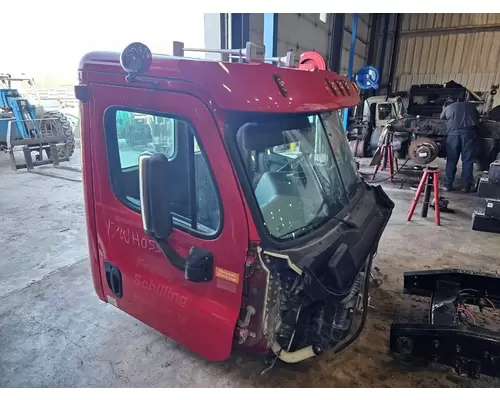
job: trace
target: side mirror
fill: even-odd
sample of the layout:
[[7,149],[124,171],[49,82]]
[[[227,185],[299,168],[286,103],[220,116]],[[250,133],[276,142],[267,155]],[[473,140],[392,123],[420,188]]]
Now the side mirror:
[[186,280],[194,282],[205,282],[213,279],[214,257],[211,252],[196,247],[192,247],[186,260],[170,246],[167,240],[172,231],[172,224],[171,201],[170,197],[171,189],[168,184],[170,180],[171,172],[168,158],[162,153],[144,153],[139,156],[139,176],[141,212],[144,231],[156,241],[164,255],[174,267],[184,272]]
[[139,156],[139,171],[140,199],[143,228],[146,233],[150,236],[159,239],[167,239],[172,230],[172,218],[170,204],[168,184],[169,168],[169,162],[165,155],[160,153],[144,153]]

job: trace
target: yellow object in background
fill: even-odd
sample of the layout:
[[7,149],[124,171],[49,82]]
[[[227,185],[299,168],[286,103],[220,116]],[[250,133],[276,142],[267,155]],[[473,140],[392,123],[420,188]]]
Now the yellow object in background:
[[290,151],[293,152],[295,151],[296,147],[296,143],[290,143]]

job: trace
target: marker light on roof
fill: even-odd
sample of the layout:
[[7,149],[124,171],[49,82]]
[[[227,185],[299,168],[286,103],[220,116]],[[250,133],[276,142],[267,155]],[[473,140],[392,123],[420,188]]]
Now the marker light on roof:
[[340,83],[345,91],[350,97],[351,93],[348,83],[347,82],[347,81],[342,80],[341,82],[340,80]]
[[335,83],[337,86],[342,96],[345,96],[346,95],[345,90],[342,85],[341,82],[343,81],[336,80]]
[[273,74],[273,77],[277,85],[280,92],[283,97],[287,97],[288,96],[288,92],[285,86],[283,81],[277,74]]
[[129,76],[133,76],[138,74],[142,74],[148,71],[152,63],[152,55],[151,51],[147,46],[142,43],[138,42],[134,42],[127,46],[122,52],[120,56],[120,62],[123,70],[129,74]]
[[339,96],[339,93],[337,88],[333,81],[329,80],[331,79],[326,78],[326,82],[333,94],[337,97]]

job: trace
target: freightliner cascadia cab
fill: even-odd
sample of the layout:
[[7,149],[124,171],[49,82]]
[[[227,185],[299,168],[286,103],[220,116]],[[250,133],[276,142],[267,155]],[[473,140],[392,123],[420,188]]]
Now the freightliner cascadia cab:
[[[93,52],[82,57],[76,94],[81,103],[84,190],[91,268],[95,290],[100,299],[120,309],[208,360],[225,360],[234,348],[268,354],[287,362],[296,362],[325,353],[333,354],[347,347],[360,334],[366,318],[372,261],[394,205],[381,188],[368,185],[360,178],[341,123],[341,110],[360,104],[358,87],[339,74],[327,71],[308,57],[297,69],[288,57],[266,61],[262,47],[249,43],[246,49],[224,51],[241,62],[223,62],[155,55],[142,43],[132,43],[121,53]],[[284,67],[264,62],[273,60]]]

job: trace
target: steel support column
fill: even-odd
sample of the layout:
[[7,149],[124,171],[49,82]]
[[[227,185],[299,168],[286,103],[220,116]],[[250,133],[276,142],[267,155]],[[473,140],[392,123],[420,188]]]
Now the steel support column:
[[[353,71],[356,43],[357,39],[356,38],[357,32],[358,18],[358,14],[354,12],[353,16],[351,40],[349,55],[348,71],[347,76],[348,79],[351,80]],[[344,109],[343,121],[344,131],[347,127],[348,115],[348,109]]]
[[265,58],[278,56],[277,49],[278,35],[277,31],[278,21],[278,13],[264,13],[264,19],[263,40],[265,47]]
[[370,34],[368,47],[367,62],[368,65],[373,65],[374,59],[374,55],[376,44],[377,33],[379,17],[379,14],[375,13],[376,14],[372,14],[370,30]]
[[395,15],[396,17],[395,29],[393,39],[393,47],[391,57],[391,61],[389,73],[389,78],[387,92],[387,97],[392,93],[395,71],[396,73],[396,67],[398,55],[399,47],[400,31],[401,33],[402,18],[403,14],[399,13]]
[[[383,73],[386,55],[386,51],[388,39],[388,33],[390,21],[390,14],[385,14],[384,27],[382,42],[381,57],[379,66],[380,80],[381,85],[383,82]],[[381,86],[380,84],[379,87],[376,92],[377,95],[379,95]]]
[[[367,65],[373,66],[375,62],[376,56],[375,58],[375,53],[377,46],[377,41],[378,25],[382,14],[373,13],[375,14],[371,14],[370,25],[370,34],[368,48],[367,61]],[[375,89],[370,89],[363,92],[362,101],[365,99],[375,95]]]
[[327,66],[330,71],[340,72],[341,66],[342,47],[344,30],[345,20],[345,14],[334,14],[332,21],[329,55],[328,60],[328,64]]

